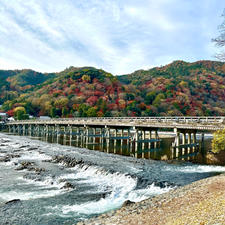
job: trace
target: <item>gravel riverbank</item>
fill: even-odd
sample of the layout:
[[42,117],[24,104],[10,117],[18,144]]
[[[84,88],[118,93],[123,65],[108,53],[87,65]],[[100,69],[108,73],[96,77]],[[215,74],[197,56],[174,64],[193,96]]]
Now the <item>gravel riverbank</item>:
[[99,225],[103,224],[112,225],[140,225],[144,224],[153,225],[225,225],[225,173],[217,176],[201,180],[183,187],[178,188],[169,192],[138,203],[133,203],[123,207],[120,209],[104,214],[90,220],[80,222],[76,225]]

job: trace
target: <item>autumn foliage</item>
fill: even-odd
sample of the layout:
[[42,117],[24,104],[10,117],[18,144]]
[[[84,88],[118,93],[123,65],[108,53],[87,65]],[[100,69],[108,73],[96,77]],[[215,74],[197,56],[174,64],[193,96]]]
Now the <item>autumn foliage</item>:
[[176,61],[168,65],[147,70],[140,70],[128,75],[116,76],[101,70],[90,67],[77,68],[71,67],[59,73],[43,74],[28,70],[16,71],[0,71],[0,95],[1,97],[0,104],[3,104],[2,109],[12,115],[17,107],[23,107],[27,113],[35,116],[46,115],[53,117],[90,116],[96,116],[100,117],[107,116],[198,116],[217,116],[225,114],[225,63],[209,61],[200,61],[193,63],[189,63],[181,61]]

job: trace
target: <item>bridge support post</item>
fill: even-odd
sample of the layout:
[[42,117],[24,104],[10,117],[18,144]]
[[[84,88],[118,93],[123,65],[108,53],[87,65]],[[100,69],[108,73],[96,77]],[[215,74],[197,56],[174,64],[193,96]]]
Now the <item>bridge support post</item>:
[[105,125],[105,130],[104,128],[105,133],[106,143],[106,148],[108,154],[110,151],[110,138],[109,140],[110,136],[110,128],[106,126]]
[[[185,145],[186,143],[186,134],[185,130],[182,134],[182,145]],[[182,147],[184,148],[179,149],[180,153],[179,155],[181,156],[185,154],[186,147]]]
[[[152,147],[152,143],[150,141],[148,144],[148,149],[150,149],[150,151],[148,151],[148,157],[151,158],[152,158],[153,154],[151,151]],[[149,140],[153,139],[152,138],[152,130],[149,130]]]
[[37,129],[37,135],[39,138],[40,134],[40,129],[41,131],[40,125],[36,125],[38,126]]
[[78,144],[80,141],[82,148],[84,146],[84,142],[85,136],[84,137],[85,133],[85,129],[84,131],[85,127],[78,127],[78,133],[79,131],[78,140],[77,138]]
[[[191,134],[192,133],[188,132],[188,145],[192,144],[191,143]],[[190,149],[193,149],[189,146],[187,149],[187,154],[190,154],[192,150]],[[190,157],[188,157],[188,160],[190,160]]]
[[85,130],[85,135],[86,139],[85,142],[86,146],[87,146],[89,139],[89,129],[86,125]]
[[63,135],[62,136],[63,140],[62,140],[64,145],[66,145],[67,131],[66,126],[64,126],[62,127],[63,131]]
[[100,128],[100,137],[99,142],[103,150],[104,138],[104,129],[102,128]]
[[56,128],[56,139],[58,144],[59,144],[60,134],[60,126],[57,125]]
[[39,130],[40,128],[40,133],[39,134],[41,138],[43,135],[43,125],[40,125]]
[[51,142],[53,143],[54,142],[55,130],[55,126],[53,126],[55,125],[51,126]]
[[175,137],[175,148],[174,155],[176,159],[178,156],[179,149],[180,143],[180,133],[177,128],[174,128],[174,132],[176,136]]
[[29,125],[28,128],[28,134],[31,138],[32,134],[32,125]]
[[[193,148],[193,152],[196,152],[197,150],[197,145],[196,147],[197,141],[196,132],[194,132],[193,135],[193,143],[195,144]],[[191,157],[192,161],[194,158],[195,157]]]
[[135,126],[135,140],[134,138],[135,142],[135,148],[134,149],[135,153],[135,157],[138,158],[138,145],[139,135],[139,131],[138,128],[137,130]]
[[132,147],[131,142],[132,144],[131,140],[132,141],[131,133],[130,132],[130,128],[128,128],[127,133],[128,133],[128,137],[129,137],[127,140],[127,150],[129,154],[132,152],[132,148],[131,150]]
[[20,125],[21,124],[17,125],[17,134],[20,135]]
[[115,151],[113,151],[115,155],[117,152],[117,140],[116,139],[118,131],[117,129],[114,129],[114,134],[113,145],[113,149]]
[[23,135],[23,125],[21,123],[20,128],[20,135]]
[[24,124],[23,126],[23,136],[27,135],[26,134],[26,128]]
[[[116,141],[119,142],[119,154],[122,155],[122,139]],[[122,130],[118,130],[118,134],[117,135],[118,137],[122,137]]]
[[[198,142],[195,140],[197,140],[196,136],[196,132],[194,132],[193,135],[193,142],[194,144]],[[194,146],[194,151],[196,149]]]
[[205,148],[204,143],[204,133],[202,133],[201,136],[201,154],[204,155],[205,153],[205,149],[204,146]]
[[[152,130],[151,133],[151,138],[152,140],[152,136],[154,137],[155,140],[154,140],[152,144],[150,144],[151,147],[150,148],[152,152],[151,153],[151,157],[152,159],[156,159],[157,155],[158,145],[158,138],[159,140],[158,131],[156,130]],[[152,135],[152,131],[153,133],[153,135]]]
[[144,139],[147,140],[147,141],[144,146],[144,149],[145,147],[148,151],[144,154],[145,156],[145,158],[149,159],[150,157],[150,150],[148,150],[152,147],[149,147],[150,143],[149,141],[150,139],[150,131],[145,131]]
[[107,153],[110,153],[110,139],[108,137],[106,140],[106,147]]
[[20,125],[17,125],[16,128],[16,132],[19,136],[20,134]]
[[17,133],[16,132],[16,125],[13,125],[13,134]]
[[73,132],[73,127],[69,125],[68,129],[69,127],[69,145],[72,146]]
[[21,125],[19,125],[21,124],[17,125],[16,131],[18,135],[21,135]]
[[8,125],[8,132],[11,133],[11,125]]
[[142,158],[145,158],[145,151],[144,153],[145,147],[145,142],[144,141],[146,137],[145,130],[142,130],[142,139],[143,141],[141,151],[142,149]]
[[33,127],[34,131],[33,129],[33,135],[36,136],[37,136],[37,125],[34,125],[34,129]]
[[74,130],[75,128],[74,135],[75,135],[74,140],[77,144],[79,140],[79,127],[75,127]]
[[44,129],[45,131],[45,141],[47,142],[48,141],[49,131],[49,126],[47,125],[46,124]]

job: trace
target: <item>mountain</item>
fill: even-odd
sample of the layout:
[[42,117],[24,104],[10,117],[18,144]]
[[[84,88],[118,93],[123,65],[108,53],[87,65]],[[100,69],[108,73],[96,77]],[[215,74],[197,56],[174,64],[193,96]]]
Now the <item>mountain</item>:
[[56,75],[54,74],[45,74],[37,72],[32,70],[25,69],[23,70],[0,70],[0,104],[6,101],[7,100],[13,100],[18,97],[21,93],[25,93],[31,90],[37,85],[38,85],[44,82],[48,79],[52,78]]
[[57,73],[44,74],[30,70],[0,71],[0,77],[1,103],[4,103],[2,109],[10,114],[15,114],[16,108],[23,107],[25,112],[35,116],[46,115],[54,117],[91,116],[180,116],[184,115],[195,116],[213,116],[225,114],[225,63],[214,61],[200,61],[192,63],[188,63],[183,61],[176,61],[165,66],[152,68],[148,70],[139,70],[127,75],[115,76],[103,70],[90,67],[70,67],[61,72]]
[[214,61],[198,61],[193,63],[189,63],[182,61],[176,61],[165,66],[155,68],[148,70],[140,70],[130,74],[118,77],[118,78],[123,84],[130,85],[134,85],[138,90],[142,90],[141,95],[144,99],[146,105],[150,105],[152,110],[155,110],[155,114],[166,115],[203,115],[207,116],[214,115],[224,115],[225,111],[224,109],[225,103],[225,78],[224,80],[225,72],[225,63]]

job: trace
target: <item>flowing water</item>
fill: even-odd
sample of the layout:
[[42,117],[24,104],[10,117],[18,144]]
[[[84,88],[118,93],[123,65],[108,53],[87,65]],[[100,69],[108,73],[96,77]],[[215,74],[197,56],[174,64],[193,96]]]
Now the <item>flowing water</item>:
[[174,188],[188,184],[197,180],[212,176],[225,171],[225,167],[199,165],[186,162],[174,164],[169,164],[165,162],[146,159],[140,159],[85,149],[76,147],[44,142],[26,137],[0,134],[0,225],[6,224],[19,225],[75,224],[79,221],[121,207],[124,201],[129,200],[137,202],[168,191]]

